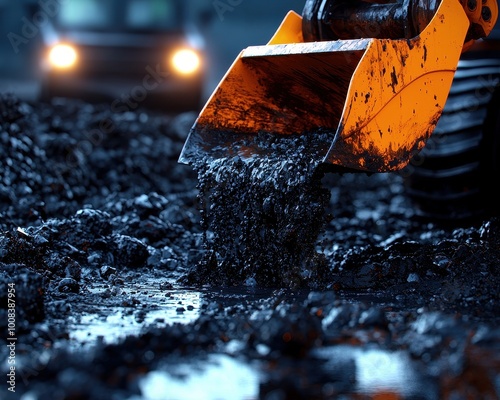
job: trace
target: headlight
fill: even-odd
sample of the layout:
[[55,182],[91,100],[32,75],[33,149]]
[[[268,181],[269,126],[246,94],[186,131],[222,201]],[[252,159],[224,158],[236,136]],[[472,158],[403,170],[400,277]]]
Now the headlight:
[[58,44],[51,49],[49,53],[49,59],[51,66],[61,69],[69,69],[75,65],[78,57],[76,50],[72,46],[64,44]]
[[183,75],[189,75],[194,73],[198,71],[201,66],[201,61],[200,57],[196,51],[189,49],[183,49],[175,52],[171,59],[171,63],[175,71]]

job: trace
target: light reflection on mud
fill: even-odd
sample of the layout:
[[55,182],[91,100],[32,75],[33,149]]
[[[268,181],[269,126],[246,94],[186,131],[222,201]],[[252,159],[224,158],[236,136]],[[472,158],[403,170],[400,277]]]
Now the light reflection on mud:
[[420,395],[427,391],[425,399],[432,399],[431,388],[425,383],[425,379],[419,374],[416,367],[407,354],[401,351],[392,352],[374,348],[361,348],[345,345],[321,348],[314,352],[319,358],[327,360],[322,369],[337,371],[340,365],[354,363],[354,371],[355,391],[364,395],[373,396],[384,393],[397,395],[403,398]]
[[[77,319],[70,320],[70,341],[73,348],[91,345],[101,341],[107,344],[116,343],[128,335],[139,335],[144,328],[150,326],[165,327],[174,323],[189,324],[198,318],[200,314],[201,293],[197,291],[185,290],[181,289],[168,291],[167,293],[154,289],[148,289],[148,295],[141,296],[141,304],[130,307],[109,307],[103,306],[98,313],[83,314]],[[144,302],[149,298],[150,304]]]
[[140,381],[139,385],[142,393],[142,397],[134,397],[128,400],[162,400],[167,398],[174,400],[249,400],[258,398],[259,388],[259,373],[256,369],[227,355],[215,354],[209,356],[200,369],[201,363],[184,363],[163,371],[154,371],[149,373]]

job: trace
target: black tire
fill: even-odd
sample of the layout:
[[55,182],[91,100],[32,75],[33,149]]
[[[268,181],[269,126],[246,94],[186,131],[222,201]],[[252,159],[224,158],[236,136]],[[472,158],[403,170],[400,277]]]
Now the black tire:
[[500,157],[500,52],[478,53],[461,58],[445,108],[433,134],[420,154],[413,158],[406,172],[405,182],[406,192],[415,205],[418,215],[431,219],[452,222],[483,218],[499,212],[498,196],[496,188],[500,174]]

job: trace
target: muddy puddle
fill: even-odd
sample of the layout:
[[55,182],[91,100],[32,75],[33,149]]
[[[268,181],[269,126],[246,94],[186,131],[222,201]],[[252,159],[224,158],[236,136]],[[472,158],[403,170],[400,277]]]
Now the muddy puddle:
[[[101,343],[110,344],[116,344],[129,335],[139,335],[145,328],[154,326],[160,328],[165,328],[173,323],[188,324],[199,318],[200,312],[200,306],[202,293],[193,289],[179,289],[166,292],[151,286],[143,285],[123,288],[123,292],[133,295],[138,293],[142,299],[141,304],[142,309],[137,310],[133,308],[128,310],[122,306],[112,305],[100,307],[97,313],[81,313],[75,317],[70,316],[67,321],[69,334],[68,343],[69,347],[74,349],[89,348]],[[102,286],[89,289],[92,294],[103,294],[108,289]]]

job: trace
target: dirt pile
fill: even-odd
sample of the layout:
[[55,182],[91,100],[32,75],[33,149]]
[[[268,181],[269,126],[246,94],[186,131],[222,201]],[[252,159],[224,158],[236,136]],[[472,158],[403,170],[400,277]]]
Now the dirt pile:
[[[104,399],[151,400],[165,397],[186,400],[198,394],[200,386],[208,399],[258,398],[262,399],[401,398],[436,399],[499,398],[500,357],[499,308],[500,221],[493,218],[448,227],[417,218],[397,175],[315,175],[305,157],[280,169],[253,165],[263,176],[254,176],[250,167],[234,158],[218,169],[204,162],[202,197],[196,171],[177,160],[195,115],[159,116],[147,111],[114,114],[108,106],[61,100],[51,104],[27,104],[4,94],[0,98],[0,339],[7,338],[8,283],[16,283],[16,394],[7,393],[6,398],[46,399]],[[301,217],[309,211],[311,225],[293,233],[292,226],[304,227]],[[7,347],[1,346],[2,374],[6,373]],[[219,253],[218,265],[205,262],[213,249]],[[334,218],[324,223],[325,208]],[[275,179],[290,183],[283,189]],[[261,283],[278,287],[263,289]],[[216,286],[241,283],[245,286]],[[309,178],[297,183],[299,175]]]

